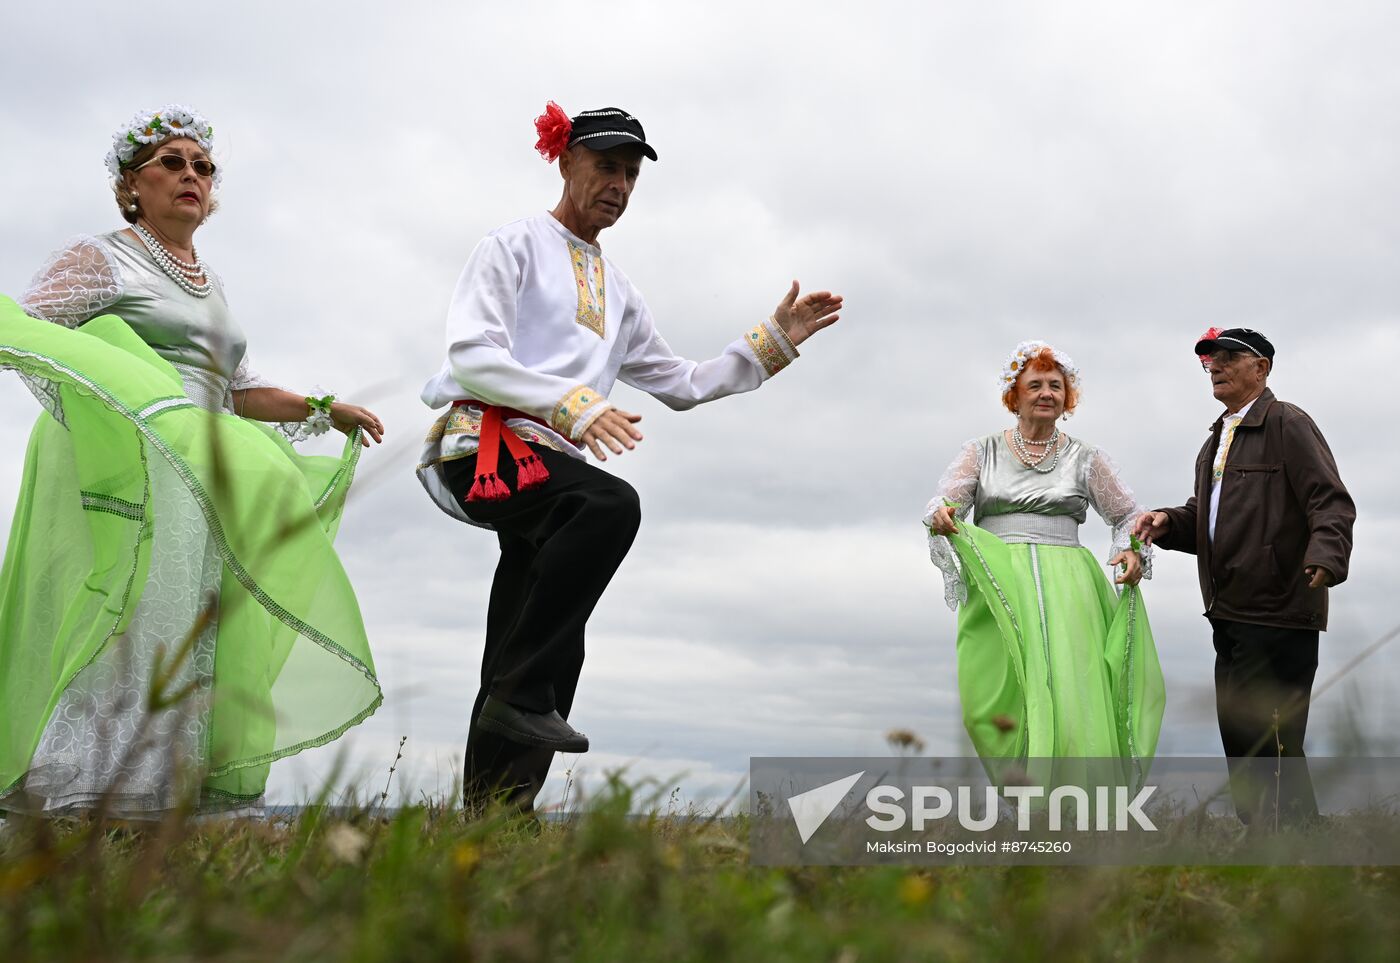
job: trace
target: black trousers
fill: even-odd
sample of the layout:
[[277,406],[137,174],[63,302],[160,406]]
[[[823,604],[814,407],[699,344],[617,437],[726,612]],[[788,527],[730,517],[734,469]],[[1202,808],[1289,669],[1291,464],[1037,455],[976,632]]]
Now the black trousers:
[[1304,743],[1312,687],[1318,662],[1319,633],[1315,630],[1289,629],[1211,618],[1216,655],[1215,672],[1217,714],[1222,741],[1230,769],[1232,795],[1237,814],[1247,824],[1259,819],[1271,824],[1277,809],[1279,823],[1295,823],[1318,815],[1315,792],[1307,768]]
[[[472,712],[464,768],[464,794],[471,809],[498,798],[529,812],[551,766],[553,750],[525,746],[476,729],[481,708],[488,694],[527,711],[570,713],[584,658],[585,623],[633,543],[640,521],[640,499],[630,484],[582,461],[543,446],[531,445],[552,476],[540,489],[516,492],[516,464],[502,450],[498,472],[513,492],[507,500],[463,502],[469,518],[495,528],[501,551],[490,594],[480,687]],[[453,495],[463,501],[472,484],[476,456],[444,463],[444,476]]]

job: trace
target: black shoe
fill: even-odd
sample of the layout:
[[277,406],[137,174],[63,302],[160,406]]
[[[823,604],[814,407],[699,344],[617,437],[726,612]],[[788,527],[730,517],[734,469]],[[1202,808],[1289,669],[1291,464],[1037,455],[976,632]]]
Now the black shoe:
[[493,696],[487,696],[476,724],[484,731],[495,734],[514,742],[565,752],[581,753],[589,750],[588,738],[573,728],[554,709],[547,713],[539,713],[520,710]]

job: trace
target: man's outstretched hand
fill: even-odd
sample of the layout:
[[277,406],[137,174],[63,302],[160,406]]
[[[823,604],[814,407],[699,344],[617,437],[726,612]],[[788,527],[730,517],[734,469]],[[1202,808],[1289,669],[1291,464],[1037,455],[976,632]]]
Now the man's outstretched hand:
[[[843,298],[826,291],[811,293],[799,298],[799,283],[794,280],[789,290],[774,312],[773,319],[782,329],[794,345],[800,344],[813,334],[837,321]],[[635,447],[644,437],[634,426],[642,417],[611,407],[591,423],[585,431],[581,439],[599,461],[607,461],[606,448],[618,455]]]
[[800,344],[813,334],[837,321],[843,301],[841,297],[828,291],[821,291],[807,294],[799,299],[799,283],[794,279],[788,292],[773,313],[773,319],[782,329],[795,346]]
[[1170,528],[1170,517],[1165,512],[1155,511],[1148,511],[1139,516],[1132,530],[1132,534],[1149,546],[1167,533]]
[[592,422],[582,436],[582,440],[592,452],[597,460],[606,462],[607,458],[603,445],[611,449],[613,453],[620,455],[624,449],[630,450],[643,439],[642,433],[632,426],[641,420],[642,416],[625,412],[616,408],[609,408]]

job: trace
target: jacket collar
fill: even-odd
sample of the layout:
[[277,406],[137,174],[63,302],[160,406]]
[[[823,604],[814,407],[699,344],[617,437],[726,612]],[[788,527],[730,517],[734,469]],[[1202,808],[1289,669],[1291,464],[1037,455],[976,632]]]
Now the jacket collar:
[[[1261,426],[1270,404],[1276,399],[1271,390],[1266,386],[1262,392],[1254,399],[1245,415],[1238,425],[1242,428]],[[1223,412],[1209,427],[1210,432],[1220,431],[1225,417]]]

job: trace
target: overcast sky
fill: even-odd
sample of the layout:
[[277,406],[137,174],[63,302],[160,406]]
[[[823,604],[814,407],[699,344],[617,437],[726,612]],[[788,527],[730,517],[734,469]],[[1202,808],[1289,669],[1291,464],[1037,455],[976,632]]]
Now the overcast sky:
[[[555,204],[559,176],[534,153],[532,120],[550,98],[570,112],[619,105],[641,118],[661,161],[646,167],[626,216],[601,243],[643,292],[672,347],[705,359],[771,311],[790,279],[845,295],[843,321],[803,346],[801,359],[759,391],[679,414],[624,386],[612,401],[644,416],[645,443],[608,466],[640,489],[644,520],[636,545],[589,624],[589,657],[572,719],[596,747],[576,762],[587,773],[624,765],[700,801],[728,795],[754,755],[878,754],[890,727],[912,727],[935,753],[967,753],[954,684],[954,626],[918,520],[942,470],[964,440],[1010,424],[998,403],[996,372],[1019,339],[1046,338],[1074,357],[1085,375],[1085,401],[1066,429],[1110,451],[1146,505],[1180,504],[1190,492],[1193,457],[1219,409],[1189,348],[1207,325],[1258,327],[1278,346],[1276,394],[1305,408],[1325,432],[1360,510],[1351,580],[1333,593],[1319,683],[1400,620],[1394,606],[1400,510],[1390,393],[1400,322],[1400,59],[1400,8],[1390,3],[1057,3],[230,3],[6,3],[1,10],[0,291],[17,297],[44,258],[71,236],[121,227],[102,163],[113,130],[139,108],[175,101],[193,105],[216,125],[222,208],[196,237],[199,250],[222,276],[260,372],[298,391],[321,386],[373,407],[389,425],[389,445],[367,453],[338,544],[361,599],[386,703],[339,744],[274,766],[272,797],[289,802],[344,754],[354,785],[378,792],[400,735],[410,737],[395,785],[414,793],[446,791],[458,771],[478,670],[495,538],[440,514],[411,474],[431,414],[417,394],[442,361],[444,311],[461,266],[481,234]],[[1145,594],[1169,686],[1163,753],[1217,754],[1210,641],[1191,557],[1163,554]],[[1396,750],[1399,643],[1315,703],[1307,746],[1318,755],[1359,727],[1373,750]],[[0,533],[7,532],[28,431],[39,409],[15,377],[0,377]],[[1107,529],[1092,519],[1082,539],[1106,558]],[[557,800],[565,758],[541,801]]]

